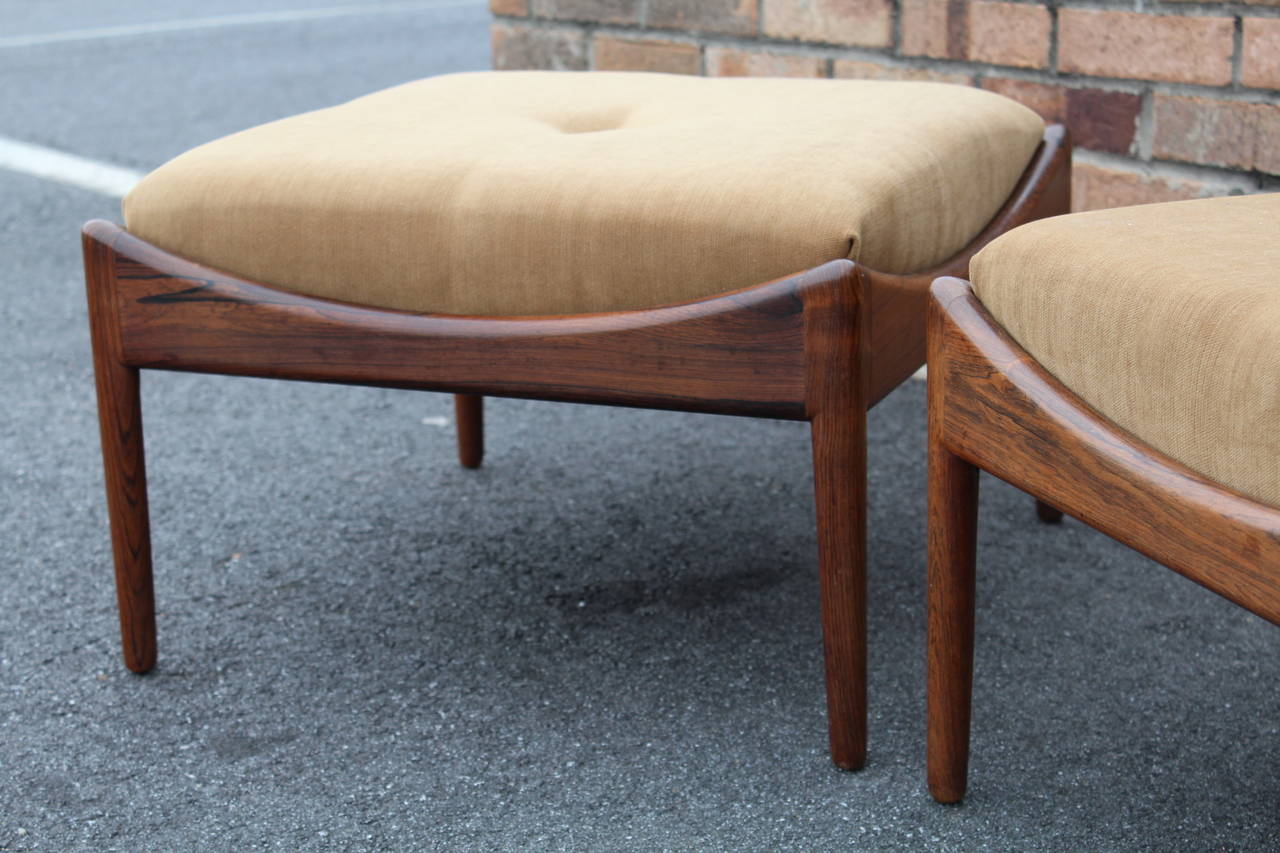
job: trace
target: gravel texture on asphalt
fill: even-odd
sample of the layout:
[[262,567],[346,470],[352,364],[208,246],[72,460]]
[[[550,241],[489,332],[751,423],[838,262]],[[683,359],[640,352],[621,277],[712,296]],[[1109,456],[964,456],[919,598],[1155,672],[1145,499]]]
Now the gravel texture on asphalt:
[[[0,170],[0,348],[0,537],[7,555],[0,607],[0,850],[173,851],[474,850],[480,851],[887,850],[974,851],[1273,850],[1280,846],[1279,634],[1269,625],[1075,522],[1041,526],[1026,495],[983,478],[972,786],[962,807],[936,806],[923,789],[924,383],[910,381],[873,411],[870,423],[870,764],[844,774],[827,761],[808,434],[804,424],[491,399],[487,459],[479,472],[457,467],[449,396],[152,372],[143,377],[159,610],[160,666],[145,678],[126,673],[120,659],[77,233],[87,218],[119,219],[115,200]],[[0,50],[0,133],[141,169],[218,134],[418,76],[487,64],[487,11],[480,3],[421,11]],[[170,3],[162,20],[249,10],[250,3]],[[61,2],[66,18],[28,18],[28,33],[70,28],[97,3]]]

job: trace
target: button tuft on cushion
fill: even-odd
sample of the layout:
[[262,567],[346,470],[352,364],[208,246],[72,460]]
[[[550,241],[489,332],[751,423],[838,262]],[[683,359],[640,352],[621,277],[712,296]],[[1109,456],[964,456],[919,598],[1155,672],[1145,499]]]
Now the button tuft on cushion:
[[583,112],[548,120],[546,122],[556,128],[563,133],[572,134],[605,132],[624,129],[631,110],[624,108],[609,112],[603,111]]

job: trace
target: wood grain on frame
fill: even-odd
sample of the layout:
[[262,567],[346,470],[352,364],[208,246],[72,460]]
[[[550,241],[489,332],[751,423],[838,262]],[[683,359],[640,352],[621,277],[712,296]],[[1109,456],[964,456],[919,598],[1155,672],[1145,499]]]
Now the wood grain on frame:
[[807,290],[844,286],[852,280],[854,264],[839,260],[791,277],[696,302],[647,310],[561,317],[505,318],[415,314],[319,299],[251,282],[167,254],[107,222],[87,224],[86,235],[112,249],[124,364],[134,367],[333,382],[800,419],[804,417],[803,304]]
[[939,438],[950,451],[1263,617],[1280,625],[1280,509],[1251,500],[1207,479],[1141,441],[1094,411],[1016,344],[977,300],[967,282],[944,278],[934,285],[945,366],[942,371],[943,413]]

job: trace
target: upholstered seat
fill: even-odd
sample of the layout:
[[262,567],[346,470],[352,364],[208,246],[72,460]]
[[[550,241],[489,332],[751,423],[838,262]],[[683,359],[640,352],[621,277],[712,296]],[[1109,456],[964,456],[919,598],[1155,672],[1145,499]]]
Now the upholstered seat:
[[988,310],[1036,361],[1102,414],[1147,443],[1203,475],[1258,500],[1280,507],[1280,193],[1114,209],[1043,220],[1011,231],[978,254],[970,265],[975,293]]
[[497,315],[564,314],[640,308],[707,297],[846,257],[891,274],[926,269],[964,248],[1006,201],[1043,136],[1041,119],[1016,103],[977,89],[924,83],[693,78],[651,74],[489,72],[430,78],[238,133],[187,152],[149,175],[124,202],[128,231],[162,249],[250,279],[315,296],[418,312]]

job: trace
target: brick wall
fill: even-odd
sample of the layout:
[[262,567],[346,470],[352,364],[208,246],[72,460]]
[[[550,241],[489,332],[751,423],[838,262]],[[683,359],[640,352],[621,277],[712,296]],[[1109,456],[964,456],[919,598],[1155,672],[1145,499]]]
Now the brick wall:
[[1074,172],[1075,206],[1084,209],[1280,188],[1280,0],[1225,2],[974,0],[491,0],[493,60],[496,68],[647,70],[692,74],[934,80],[977,86],[1006,95],[1071,128],[1077,145]]

